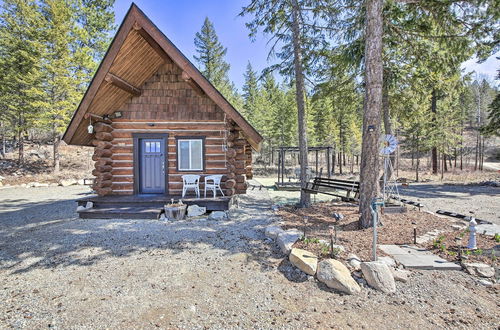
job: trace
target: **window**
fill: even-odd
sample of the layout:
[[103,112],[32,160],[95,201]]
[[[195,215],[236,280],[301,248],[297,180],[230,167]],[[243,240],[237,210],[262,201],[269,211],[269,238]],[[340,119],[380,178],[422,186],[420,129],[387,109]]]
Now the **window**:
[[203,161],[203,139],[191,139],[183,138],[177,140],[178,146],[178,171],[202,171],[204,162]]

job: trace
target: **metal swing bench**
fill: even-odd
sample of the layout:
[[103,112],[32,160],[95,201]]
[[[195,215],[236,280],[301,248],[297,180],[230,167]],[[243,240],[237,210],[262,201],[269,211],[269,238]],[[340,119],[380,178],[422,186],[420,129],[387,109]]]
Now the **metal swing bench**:
[[359,201],[359,181],[342,180],[338,179],[332,179],[320,177],[315,177],[313,182],[308,182],[304,188],[301,189],[304,191],[313,194],[317,194],[319,193],[339,197],[344,201]]

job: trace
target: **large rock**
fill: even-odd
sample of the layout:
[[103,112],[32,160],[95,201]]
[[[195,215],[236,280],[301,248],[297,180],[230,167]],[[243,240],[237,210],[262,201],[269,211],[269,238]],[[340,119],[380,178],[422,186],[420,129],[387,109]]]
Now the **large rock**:
[[464,263],[463,265],[468,273],[472,275],[488,278],[494,277],[495,273],[495,272],[494,268],[486,264],[482,263]]
[[292,230],[288,230],[282,233],[277,236],[277,243],[279,247],[284,254],[289,254],[291,250],[294,243],[301,238],[302,234],[293,228]]
[[318,261],[317,256],[312,253],[305,250],[300,249],[296,248],[293,248],[290,253],[289,258],[290,262],[296,267],[305,273],[309,275],[315,275],[316,273]]
[[375,261],[373,262],[365,262],[361,263],[361,270],[365,279],[370,286],[385,293],[391,293],[396,291],[396,288],[394,278],[389,268],[385,263]]
[[349,294],[353,294],[357,293],[361,291],[361,289],[357,282],[353,279],[347,267],[340,262],[334,259],[327,259],[322,261],[318,264],[317,275],[318,280],[326,284],[330,288]]
[[408,281],[408,278],[410,274],[410,271],[399,269],[391,269],[391,271],[395,280],[398,281],[405,283]]
[[352,268],[356,271],[360,271],[361,259],[357,256],[353,254],[349,254],[347,258],[347,261]]
[[276,239],[277,238],[279,234],[283,233],[284,231],[281,227],[271,225],[273,226],[270,226],[266,227],[265,232],[265,236],[272,239]]
[[75,185],[77,184],[77,180],[71,179],[64,179],[60,181],[59,185],[64,187],[68,186]]
[[396,261],[392,258],[388,256],[382,256],[377,258],[377,261],[384,263],[388,266],[394,268],[396,268]]
[[218,220],[216,221],[222,220],[226,220],[228,218],[226,212],[222,211],[214,211],[209,215],[208,220]]
[[187,209],[187,216],[189,217],[193,217],[200,216],[206,213],[206,207],[201,207],[195,204],[193,205],[189,205]]

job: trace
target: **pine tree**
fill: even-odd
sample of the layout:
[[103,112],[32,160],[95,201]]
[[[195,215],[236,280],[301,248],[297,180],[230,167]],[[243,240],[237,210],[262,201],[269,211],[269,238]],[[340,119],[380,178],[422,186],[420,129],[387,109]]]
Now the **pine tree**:
[[[325,44],[325,36],[320,33],[321,29],[320,23],[324,22],[319,15],[323,11],[310,10],[321,3],[313,0],[253,0],[248,6],[244,7],[240,15],[252,15],[253,19],[247,24],[252,39],[261,29],[274,41],[269,55],[278,57],[280,62],[270,67],[269,70],[278,70],[293,82],[296,90],[295,94],[297,110],[297,130],[299,150],[300,176],[301,185],[305,186],[308,180],[308,147],[307,126],[308,122],[306,108],[306,76],[310,71],[316,59],[316,50]],[[303,207],[310,205],[310,195],[301,189],[299,204]]]
[[[68,123],[82,96],[90,75],[96,68],[98,58],[102,55],[105,45],[110,41],[107,33],[113,26],[114,17],[110,13],[112,1],[75,1],[43,0],[41,9],[45,18],[44,33],[44,42],[45,46],[43,55],[45,96],[40,105],[43,110],[38,120],[39,126],[47,128],[51,131],[53,143],[53,156],[54,172],[58,173],[60,166],[59,147],[64,130]],[[75,11],[75,7],[80,9]]]
[[24,141],[28,129],[32,127],[39,110],[39,102],[43,94],[42,85],[42,74],[40,57],[42,52],[41,33],[41,24],[42,20],[37,1],[25,0],[4,0],[2,4],[0,15],[0,46],[1,70],[3,78],[0,99],[0,106],[6,113],[3,119],[9,121],[17,137],[18,149],[18,159],[21,165],[24,161]]
[[[244,100],[243,113],[246,119],[253,125],[257,125],[258,115],[257,100],[260,93],[258,85],[257,73],[253,69],[250,62],[248,62],[245,74],[244,75],[245,81],[243,87],[243,96]],[[256,126],[257,127],[260,129],[260,127]]]
[[202,26],[201,31],[196,33],[194,41],[197,54],[193,57],[198,63],[202,73],[221,93],[225,98],[237,108],[239,108],[241,104],[241,99],[234,85],[230,80],[228,74],[229,74],[230,66],[225,60],[225,56],[227,52],[227,48],[222,45],[219,40],[212,22],[206,17]]

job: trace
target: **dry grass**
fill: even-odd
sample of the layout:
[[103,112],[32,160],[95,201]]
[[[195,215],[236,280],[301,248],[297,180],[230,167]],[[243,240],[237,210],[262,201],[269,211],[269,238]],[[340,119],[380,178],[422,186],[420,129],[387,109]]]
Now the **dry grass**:
[[8,184],[15,185],[32,182],[49,183],[56,183],[63,179],[78,179],[90,177],[93,166],[91,158],[93,152],[92,148],[74,146],[70,146],[62,144],[60,148],[60,163],[61,169],[59,173],[55,174],[53,172],[52,147],[26,144],[25,149],[25,161],[23,165],[19,166],[17,152],[7,153],[6,159],[0,159],[0,176],[4,176],[3,185]]

